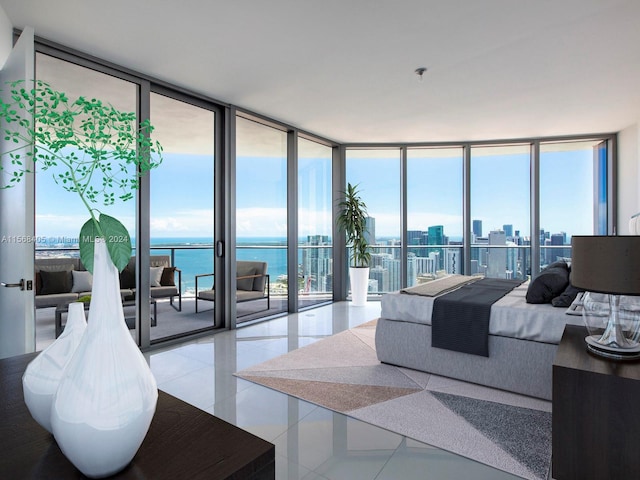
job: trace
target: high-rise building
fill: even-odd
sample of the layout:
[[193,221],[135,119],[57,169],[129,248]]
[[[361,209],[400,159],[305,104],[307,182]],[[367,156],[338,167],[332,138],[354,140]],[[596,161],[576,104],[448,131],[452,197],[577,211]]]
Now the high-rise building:
[[407,255],[407,287],[413,286],[417,283],[416,256],[414,253],[410,252]]
[[414,253],[417,257],[426,256],[426,248],[417,248],[414,246],[421,245],[425,245],[427,238],[427,232],[420,230],[411,230],[407,232],[407,238],[408,252]]
[[513,225],[509,224],[505,224],[504,226],[503,224],[503,231],[504,231],[507,238],[513,237]]
[[[506,278],[507,260],[507,248],[489,248],[487,256],[487,269],[486,276],[492,278]],[[488,240],[489,246],[506,246],[506,236],[504,231],[497,230],[489,232]]]
[[544,257],[548,265],[562,258],[569,257],[571,256],[570,249],[558,248],[559,246],[567,245],[566,236],[566,232],[559,232],[561,233],[551,234],[548,243],[552,247],[547,249],[547,255]]
[[444,267],[446,272],[449,274],[461,274],[463,266],[461,260],[461,253],[459,249],[447,249],[445,259],[444,258],[445,263]]
[[[429,226],[427,234],[427,245],[446,245],[446,238],[444,234],[444,227],[441,225],[437,225],[435,226]],[[436,269],[442,269],[444,265],[440,262],[443,262],[444,254],[444,248],[438,248],[434,249],[430,248],[426,251],[430,254],[432,252],[437,252],[439,255],[439,262]]]
[[377,288],[376,293],[387,292],[389,291],[389,271],[385,268],[381,266],[377,266],[370,268],[370,280],[374,280],[377,284]]
[[326,284],[326,276],[332,273],[332,264],[331,251],[329,237],[325,235],[308,235],[306,245],[313,247],[320,247],[327,246],[327,248],[302,248],[302,265],[303,289],[307,292],[322,292]]
[[482,237],[482,220],[473,220],[472,225],[472,233],[477,237]]
[[376,245],[375,222],[375,217],[366,217],[366,221],[365,224],[366,226],[365,239],[368,245]]

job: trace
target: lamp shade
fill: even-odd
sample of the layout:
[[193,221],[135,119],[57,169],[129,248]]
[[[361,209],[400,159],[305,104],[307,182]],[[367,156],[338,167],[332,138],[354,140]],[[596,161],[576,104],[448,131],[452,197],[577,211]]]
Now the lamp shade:
[[571,284],[577,288],[593,292],[623,295],[640,295],[640,236],[572,236]]

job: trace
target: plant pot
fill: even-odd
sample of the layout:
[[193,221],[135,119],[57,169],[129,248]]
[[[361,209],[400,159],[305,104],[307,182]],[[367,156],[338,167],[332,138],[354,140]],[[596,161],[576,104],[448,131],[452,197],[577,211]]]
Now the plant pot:
[[99,478],[115,474],[129,464],[145,437],[154,414],[158,395],[156,382],[144,357],[133,340],[124,320],[118,273],[109,256],[106,245],[103,241],[96,240],[94,258],[94,277],[87,329],[73,357],[66,368],[53,401],[51,416],[52,432],[64,455],[85,475],[92,478]]
[[51,407],[54,395],[57,390],[65,368],[68,364],[76,350],[81,340],[87,325],[83,303],[71,303],[69,307],[66,325],[62,334],[33,360],[28,365],[22,378],[24,398],[29,411],[34,419],[47,431],[52,432],[51,423]]
[[369,271],[369,267],[349,267],[349,273],[352,302],[352,306],[365,306],[367,302]]

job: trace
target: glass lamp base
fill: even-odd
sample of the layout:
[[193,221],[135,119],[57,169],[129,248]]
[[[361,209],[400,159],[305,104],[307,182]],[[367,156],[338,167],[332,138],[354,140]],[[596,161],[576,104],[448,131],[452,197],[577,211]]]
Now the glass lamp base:
[[595,354],[611,359],[622,360],[634,360],[640,358],[640,344],[636,344],[635,346],[628,348],[622,348],[614,344],[604,344],[599,341],[600,337],[596,335],[586,336],[585,340],[588,350]]

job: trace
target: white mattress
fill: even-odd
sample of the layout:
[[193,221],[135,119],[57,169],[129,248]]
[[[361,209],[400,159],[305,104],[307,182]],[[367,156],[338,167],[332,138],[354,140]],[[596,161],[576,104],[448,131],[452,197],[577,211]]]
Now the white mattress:
[[[502,336],[555,344],[559,344],[565,324],[583,325],[581,316],[570,315],[566,314],[567,308],[554,307],[550,304],[527,304],[525,298],[528,281],[515,289],[492,305],[490,318],[489,331],[491,335]],[[431,325],[431,319],[434,297],[403,294],[396,292],[381,296],[381,316],[386,319],[403,321],[421,324]]]

